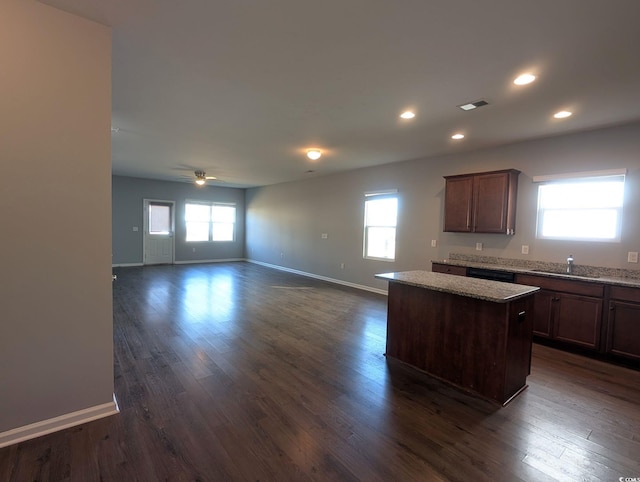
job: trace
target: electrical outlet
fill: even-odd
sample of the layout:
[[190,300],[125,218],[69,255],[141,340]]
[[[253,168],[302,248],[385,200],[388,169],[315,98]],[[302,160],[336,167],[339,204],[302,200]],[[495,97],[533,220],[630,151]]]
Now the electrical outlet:
[[437,247],[437,240],[433,239],[432,241],[431,239],[431,247],[433,248]]
[[481,243],[476,243],[476,250],[478,251],[482,251],[483,247],[483,244]]
[[527,255],[529,254],[529,246],[527,245],[522,245],[522,246],[521,250],[522,254]]
[[321,236],[322,239],[328,239],[328,233],[322,233]]
[[343,269],[345,268],[345,264],[344,262],[340,264],[340,268]]
[[281,259],[285,258],[284,257],[284,253],[282,251],[280,254]]
[[194,248],[196,247],[192,248],[192,252],[195,253],[196,252],[196,248]]
[[138,232],[139,230],[138,226],[133,226],[132,228],[133,232]]
[[638,263],[638,252],[628,252],[628,257],[627,261],[630,263]]

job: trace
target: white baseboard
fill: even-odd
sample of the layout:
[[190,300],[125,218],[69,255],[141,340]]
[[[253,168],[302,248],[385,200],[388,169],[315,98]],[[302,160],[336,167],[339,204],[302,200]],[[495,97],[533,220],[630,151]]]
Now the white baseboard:
[[245,261],[271,268],[296,274],[321,280],[362,290],[384,295],[388,295],[387,290],[379,289],[367,286],[327,277],[280,266],[258,261],[249,259],[246,259]]
[[[228,259],[213,259],[191,260],[179,261],[175,261],[172,263],[176,265],[193,264],[202,264],[217,263],[232,262],[245,261],[245,258],[230,258]],[[144,263],[118,263],[116,264],[112,264],[112,268],[127,267],[141,267],[145,266]],[[151,266],[158,266],[156,265],[148,265]]]
[[[258,261],[245,258],[230,258],[226,259],[211,259],[197,260],[175,261],[174,265],[199,264],[235,262],[248,262],[279,270],[288,272],[333,283],[358,289],[384,295],[388,295],[387,290],[380,289],[323,276],[268,263]],[[122,264],[112,265],[116,267],[145,266],[142,263],[132,263],[128,264]]]
[[178,261],[174,261],[174,264],[178,265],[189,264],[202,264],[215,263],[238,262],[245,261],[245,258],[230,258],[228,259],[210,259],[194,260]]
[[81,424],[119,413],[119,410],[116,398],[114,393],[113,401],[66,414],[46,420],[41,421],[0,433],[0,448],[1,448],[75,426]]

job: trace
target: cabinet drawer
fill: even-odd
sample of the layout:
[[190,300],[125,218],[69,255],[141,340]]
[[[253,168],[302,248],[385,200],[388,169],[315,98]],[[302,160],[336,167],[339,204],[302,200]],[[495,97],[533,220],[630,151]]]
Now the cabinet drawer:
[[640,288],[623,287],[617,286],[612,286],[610,289],[610,298],[615,299],[626,301],[632,301],[640,303]]
[[543,289],[580,295],[596,297],[603,297],[604,293],[604,285],[599,283],[593,283],[555,278],[544,277],[519,273],[516,277],[516,283],[526,285],[537,286]]
[[460,276],[466,276],[467,268],[462,266],[454,266],[445,264],[437,263],[432,263],[432,272],[436,272]]

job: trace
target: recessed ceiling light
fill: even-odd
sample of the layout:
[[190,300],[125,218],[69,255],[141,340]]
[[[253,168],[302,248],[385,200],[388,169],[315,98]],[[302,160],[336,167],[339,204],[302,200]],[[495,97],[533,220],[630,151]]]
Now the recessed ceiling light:
[[453,135],[452,134],[451,139],[458,140],[462,139],[466,136],[465,135],[461,133],[457,133]]
[[525,73],[517,77],[513,82],[514,84],[519,85],[524,85],[528,84],[532,82],[536,79],[535,75],[529,73]]
[[556,113],[555,113],[553,117],[559,119],[567,118],[568,117],[572,115],[572,112],[563,110]]
[[308,158],[312,160],[316,160],[320,158],[322,154],[321,150],[317,149],[308,149],[306,154]]
[[400,116],[401,118],[406,119],[411,119],[415,117],[415,113],[411,111],[404,111]]

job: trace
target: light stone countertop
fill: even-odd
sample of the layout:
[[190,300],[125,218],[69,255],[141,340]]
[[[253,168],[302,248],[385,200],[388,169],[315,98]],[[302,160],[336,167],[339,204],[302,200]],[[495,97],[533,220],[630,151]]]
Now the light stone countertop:
[[640,279],[624,276],[612,276],[611,273],[615,273],[623,270],[617,270],[585,266],[576,266],[576,274],[572,275],[562,272],[564,265],[553,263],[530,262],[531,267],[527,266],[518,266],[503,264],[484,263],[475,261],[455,259],[448,259],[444,260],[432,260],[433,263],[444,264],[454,266],[479,268],[521,274],[525,274],[551,278],[562,279],[592,283],[640,288]]
[[375,274],[376,278],[383,279],[417,287],[498,303],[505,303],[535,293],[540,288],[516,284],[450,275],[441,273],[435,273],[428,271],[407,271],[402,272]]

